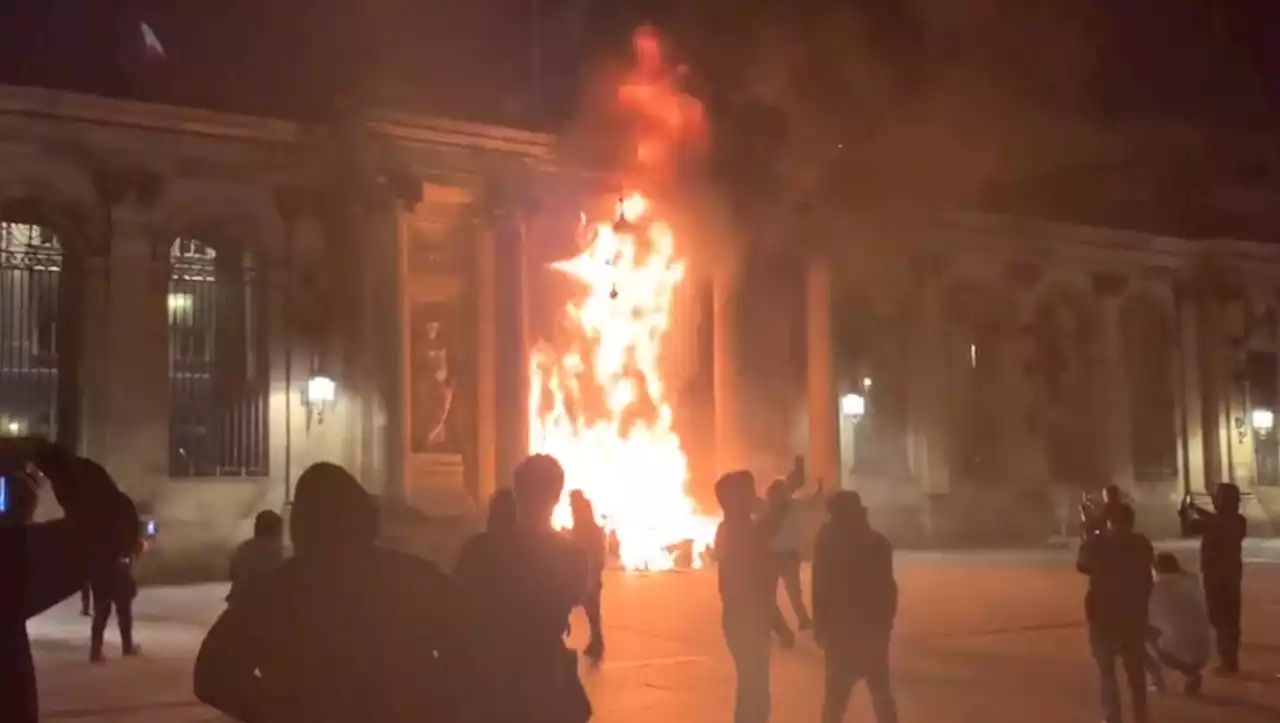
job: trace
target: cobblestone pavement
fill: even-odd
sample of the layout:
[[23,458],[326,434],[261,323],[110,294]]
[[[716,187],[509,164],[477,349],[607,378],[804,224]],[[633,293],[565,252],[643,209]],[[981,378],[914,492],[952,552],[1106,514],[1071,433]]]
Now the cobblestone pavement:
[[[1068,722],[1098,721],[1094,676],[1081,628],[1082,581],[1060,555],[1041,553],[902,554],[899,565],[902,607],[894,653],[896,684],[905,723]],[[644,575],[616,573],[607,577],[605,607],[609,659],[602,668],[583,672],[597,710],[595,720],[610,723],[729,721],[733,676],[719,629],[714,575],[704,572]],[[138,634],[146,656],[92,667],[86,661],[87,622],[69,602],[30,624],[37,649],[44,720],[137,723],[189,723],[222,719],[193,700],[190,693],[190,662],[204,630],[221,607],[223,585],[144,589],[138,605]],[[1165,695],[1154,700],[1157,722],[1275,723],[1280,714],[1280,565],[1256,564],[1247,571],[1245,675],[1235,680],[1210,679],[1200,700]],[[775,723],[816,722],[821,686],[820,652],[808,640],[792,651],[778,651],[774,658]],[[847,721],[872,721],[865,697],[857,695]]]

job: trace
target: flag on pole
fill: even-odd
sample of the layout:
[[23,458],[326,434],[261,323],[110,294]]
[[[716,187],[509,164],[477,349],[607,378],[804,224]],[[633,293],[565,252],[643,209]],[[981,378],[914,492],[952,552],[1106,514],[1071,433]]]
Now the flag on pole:
[[145,22],[140,21],[139,25],[146,55],[149,59],[158,60],[166,60],[167,56],[163,47],[153,29]]

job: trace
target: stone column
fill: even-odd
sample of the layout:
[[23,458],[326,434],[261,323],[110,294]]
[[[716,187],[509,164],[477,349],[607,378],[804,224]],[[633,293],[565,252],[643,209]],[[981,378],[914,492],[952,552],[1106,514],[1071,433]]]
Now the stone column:
[[1179,464],[1184,493],[1207,494],[1205,435],[1201,382],[1202,378],[1196,300],[1180,290],[1175,290],[1175,325],[1178,347],[1175,351],[1178,410]]
[[1206,487],[1211,489],[1220,483],[1229,480],[1228,461],[1224,452],[1229,446],[1231,433],[1226,416],[1226,395],[1223,388],[1223,357],[1217,324],[1222,323],[1217,301],[1204,295],[1197,299],[1196,338],[1200,372],[1199,387],[1202,393],[1201,421]]
[[530,347],[527,332],[526,311],[527,307],[526,286],[527,261],[526,250],[526,225],[519,209],[505,208],[494,218],[494,262],[495,298],[496,398],[499,411],[495,427],[497,432],[496,487],[509,486],[515,468],[530,452],[529,405],[530,397],[529,374]]
[[476,284],[477,321],[476,338],[476,432],[478,500],[483,508],[498,485],[498,419],[506,407],[499,407],[498,386],[498,340],[496,331],[498,326],[497,241],[494,229],[485,222],[476,226],[474,276]]
[[117,197],[111,213],[111,245],[107,264],[108,274],[106,322],[105,392],[103,396],[105,416],[104,464],[135,499],[151,500],[169,476],[168,423],[169,419],[168,316],[169,245],[166,239],[155,239],[149,211],[145,205]]
[[103,363],[109,356],[110,339],[107,334],[109,314],[109,250],[102,254],[95,254],[85,259],[81,314],[83,319],[80,373],[82,396],[81,402],[83,425],[81,452],[92,459],[104,459],[107,452],[107,437],[109,422],[107,415],[108,393],[110,378],[108,365]]
[[946,494],[949,490],[949,462],[947,454],[949,405],[947,331],[943,323],[939,284],[929,281],[918,290],[918,313],[911,331],[909,388],[908,392],[909,454],[912,476],[924,497]]
[[364,401],[362,480],[373,491],[394,499],[404,499],[406,495],[405,458],[408,449],[405,416],[405,317],[407,306],[404,300],[408,214],[399,202],[392,200],[375,210],[365,221],[361,286],[361,357],[366,378],[358,381],[367,391]]
[[742,468],[746,465],[740,422],[739,394],[740,386],[738,363],[739,341],[733,289],[735,276],[732,270],[724,270],[713,279],[713,394],[716,477],[729,471]]
[[1135,482],[1135,476],[1132,446],[1132,418],[1130,406],[1130,396],[1120,311],[1122,301],[1121,297],[1111,296],[1101,302],[1102,335],[1099,358],[1103,383],[1100,388],[1105,421],[1102,428],[1106,436],[1101,447],[1108,453],[1111,483],[1125,489],[1132,489]]
[[831,285],[830,268],[826,260],[811,260],[807,270],[806,285],[807,390],[809,414],[809,475],[811,479],[821,479],[830,484],[838,484],[839,473],[838,428],[839,421],[833,371],[831,328]]

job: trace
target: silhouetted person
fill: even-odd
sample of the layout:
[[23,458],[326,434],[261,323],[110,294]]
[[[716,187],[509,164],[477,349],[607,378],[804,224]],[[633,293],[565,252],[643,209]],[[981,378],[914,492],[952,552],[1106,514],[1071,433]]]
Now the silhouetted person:
[[473,644],[463,601],[453,582],[430,562],[376,545],[377,515],[373,499],[345,469],[327,462],[310,466],[298,480],[291,522],[294,556],[250,585],[225,611],[205,638],[195,662],[194,689],[197,698],[236,720],[264,723],[326,721],[330,723],[391,723],[428,720],[455,721],[476,709],[478,677],[467,656]]
[[1116,667],[1117,659],[1123,664],[1131,695],[1131,703],[1135,718],[1140,723],[1147,720],[1147,680],[1145,643],[1148,630],[1148,606],[1153,585],[1151,569],[1154,563],[1154,551],[1148,539],[1134,531],[1135,515],[1131,506],[1117,506],[1108,516],[1109,528],[1104,532],[1085,540],[1079,551],[1077,569],[1090,578],[1085,601],[1091,649],[1099,671],[1102,704],[1106,723],[1118,723],[1122,720],[1120,695]]
[[[715,485],[715,494],[724,514],[715,536],[719,594],[722,602],[722,623],[726,641],[737,673],[734,723],[762,723],[768,720],[771,706],[770,683],[770,656],[771,634],[777,615],[775,574],[769,542],[776,530],[777,523],[760,504],[753,475],[747,471],[735,471],[722,476]],[[763,511],[757,519],[756,511]]]
[[1214,511],[1203,510],[1188,499],[1181,510],[1183,526],[1186,534],[1201,536],[1200,555],[1201,574],[1210,623],[1214,628],[1219,658],[1219,671],[1228,674],[1239,672],[1239,651],[1241,636],[1242,580],[1243,572],[1243,542],[1247,534],[1247,520],[1239,511],[1241,500],[1239,488],[1235,484],[1223,483],[1216,487],[1213,497]]
[[1108,529],[1108,519],[1113,512],[1125,504],[1123,493],[1117,485],[1109,484],[1102,489],[1100,500],[1093,500],[1086,496],[1081,505],[1081,511],[1082,533],[1085,538],[1101,534]]
[[92,608],[91,585],[87,583],[82,586],[80,591],[81,615],[87,617],[92,616]]
[[825,652],[825,687],[822,723],[841,723],[856,682],[865,680],[878,723],[897,723],[898,713],[891,686],[889,659],[889,646],[897,610],[898,591],[893,568],[893,548],[888,539],[870,527],[861,498],[853,491],[839,491],[827,501],[830,521],[819,530],[813,561],[813,598],[816,639]]
[[588,562],[588,580],[587,591],[582,604],[590,628],[590,640],[583,653],[594,663],[600,663],[604,654],[604,640],[602,627],[601,608],[603,573],[607,551],[607,539],[603,528],[596,522],[594,509],[591,503],[580,490],[573,490],[570,494],[570,503],[573,520],[571,536],[586,553]]
[[1210,653],[1210,627],[1203,593],[1197,576],[1184,570],[1176,556],[1169,552],[1161,552],[1155,558],[1155,581],[1149,604],[1149,622],[1152,635],[1149,641],[1148,667],[1153,686],[1160,691],[1165,689],[1163,667],[1173,669],[1184,677],[1184,691],[1190,694],[1198,693],[1203,683],[1202,671],[1208,662]]
[[105,629],[114,609],[121,638],[121,650],[123,656],[135,656],[141,653],[133,638],[133,603],[138,593],[138,589],[133,569],[134,563],[143,548],[140,535],[132,550],[116,559],[113,564],[104,567],[90,578],[93,606],[90,641],[90,662],[101,663],[105,661],[103,649]]
[[[510,549],[512,537],[518,529],[518,515],[515,494],[510,488],[502,488],[494,492],[489,503],[485,530],[471,537],[463,546],[455,563],[454,577],[464,590],[486,600],[496,593],[481,592],[482,587],[490,583],[489,576],[499,563],[501,556]],[[482,575],[478,580],[464,579],[467,574]]]
[[[116,487],[101,465],[71,456],[42,440],[0,440],[0,461],[10,495],[18,491],[24,498],[12,500],[6,513],[0,517],[0,567],[6,579],[0,586],[0,687],[0,721],[7,723],[37,723],[39,719],[35,672],[25,625],[26,621],[76,593],[93,574],[129,550],[136,538],[139,523],[132,503]],[[62,519],[32,525],[40,477],[47,478],[65,514]],[[28,461],[38,466],[40,475],[27,465]]]
[[[812,628],[812,621],[804,599],[801,581],[802,549],[805,534],[806,510],[812,504],[822,499],[823,488],[820,481],[815,493],[808,498],[798,499],[794,496],[804,485],[803,477],[793,475],[786,479],[780,478],[771,483],[766,495],[766,501],[777,520],[778,528],[770,541],[770,546],[777,578],[781,582],[796,619],[800,631]],[[780,636],[785,644],[794,640],[789,628]],[[786,623],[779,609],[779,617],[784,627]],[[775,622],[775,632],[779,632],[778,627]]]
[[230,605],[249,588],[251,584],[276,568],[285,560],[284,521],[281,515],[271,510],[265,510],[258,513],[255,520],[253,537],[240,544],[232,555],[230,566],[230,588],[226,599]]
[[582,723],[591,717],[591,708],[578,674],[576,653],[565,646],[564,636],[572,610],[583,602],[589,585],[587,555],[574,541],[552,529],[552,514],[564,489],[564,471],[557,461],[548,455],[532,455],[516,467],[513,486],[518,508],[518,529],[508,537],[499,538],[498,553],[491,556],[474,555],[460,558],[455,576],[469,594],[469,603],[481,612],[481,623],[487,634],[486,648],[492,653],[486,661],[502,688],[498,717],[504,721],[536,721],[550,723]]

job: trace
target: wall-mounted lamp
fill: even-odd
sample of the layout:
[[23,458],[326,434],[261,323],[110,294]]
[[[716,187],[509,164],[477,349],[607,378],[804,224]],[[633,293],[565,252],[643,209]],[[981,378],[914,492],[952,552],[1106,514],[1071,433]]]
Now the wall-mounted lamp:
[[1264,436],[1273,431],[1275,424],[1275,417],[1274,413],[1271,409],[1263,408],[1254,408],[1250,414],[1250,424],[1257,433]]
[[304,404],[307,409],[307,420],[308,428],[310,427],[313,414],[317,424],[323,424],[323,412],[336,402],[336,382],[330,377],[319,375],[313,375],[307,382],[304,395]]
[[866,408],[866,401],[863,395],[855,393],[844,394],[840,399],[840,412],[842,416],[853,419],[855,421],[859,419],[865,414]]

